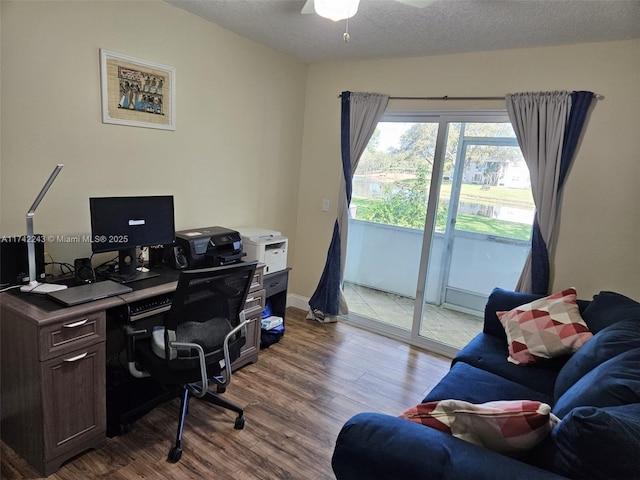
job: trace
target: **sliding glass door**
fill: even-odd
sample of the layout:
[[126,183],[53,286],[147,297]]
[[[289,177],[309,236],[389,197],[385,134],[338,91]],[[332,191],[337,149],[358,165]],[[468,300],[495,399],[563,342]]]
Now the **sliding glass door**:
[[530,246],[529,241],[534,208],[531,197],[528,172],[505,113],[452,113],[432,115],[387,115],[379,125],[355,173],[345,272],[345,291],[350,309],[349,320],[445,353],[452,353],[480,331],[482,308],[491,289],[496,286],[514,288]]

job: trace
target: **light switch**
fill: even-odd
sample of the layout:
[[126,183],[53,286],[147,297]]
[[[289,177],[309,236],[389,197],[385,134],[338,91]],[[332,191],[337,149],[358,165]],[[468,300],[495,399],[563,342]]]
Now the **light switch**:
[[322,211],[328,212],[330,207],[330,204],[329,199],[323,199],[322,204]]

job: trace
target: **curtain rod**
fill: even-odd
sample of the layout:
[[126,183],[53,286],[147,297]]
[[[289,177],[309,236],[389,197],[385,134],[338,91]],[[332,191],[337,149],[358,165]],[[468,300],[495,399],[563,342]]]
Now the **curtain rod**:
[[[423,97],[401,96],[389,96],[389,100],[504,100],[505,97],[452,97],[448,96],[434,97]],[[341,98],[342,94],[338,94],[338,98]]]
[[[505,100],[505,97],[478,96],[474,97],[466,97],[446,96],[434,97],[429,96],[425,97],[399,96],[389,96],[389,100],[432,100],[441,101],[452,100],[481,101],[487,100],[488,101]],[[603,100],[604,96],[594,93],[593,98],[599,100]],[[341,94],[338,94],[338,98],[341,98]]]
[[394,97],[390,95],[389,100],[504,100],[505,97],[452,97],[446,95],[441,97],[420,97],[398,96]]

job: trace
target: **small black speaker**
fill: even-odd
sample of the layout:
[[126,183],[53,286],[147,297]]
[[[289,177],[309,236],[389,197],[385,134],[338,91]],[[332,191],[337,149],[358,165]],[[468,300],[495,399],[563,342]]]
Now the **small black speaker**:
[[187,257],[182,247],[173,245],[174,246],[164,246],[164,263],[175,269],[180,270],[188,268],[188,262]]
[[96,280],[95,272],[91,264],[90,258],[80,258],[74,260],[75,278],[76,284],[79,285],[83,284],[94,283]]

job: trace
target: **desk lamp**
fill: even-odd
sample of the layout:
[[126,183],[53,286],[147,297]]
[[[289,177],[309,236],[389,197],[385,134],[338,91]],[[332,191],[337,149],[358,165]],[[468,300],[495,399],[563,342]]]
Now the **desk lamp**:
[[50,176],[29,210],[26,215],[27,242],[28,252],[29,278],[29,283],[21,287],[21,292],[27,292],[45,294],[51,292],[68,288],[64,285],[40,283],[36,280],[35,241],[34,235],[33,217],[38,206],[64,165],[58,164]]

